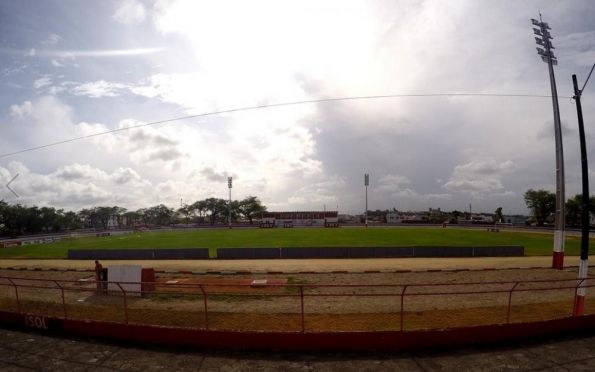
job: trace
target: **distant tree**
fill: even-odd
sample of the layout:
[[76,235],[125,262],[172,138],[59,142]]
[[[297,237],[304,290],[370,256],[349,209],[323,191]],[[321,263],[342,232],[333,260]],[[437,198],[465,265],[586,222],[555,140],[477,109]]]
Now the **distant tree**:
[[184,220],[186,225],[188,225],[190,216],[193,212],[192,205],[184,205],[178,209],[177,212],[179,214],[183,216],[184,216]]
[[108,229],[110,219],[117,218],[118,212],[118,207],[107,207],[101,206],[93,209],[92,218],[96,227],[99,223],[99,226],[104,229]]
[[192,215],[198,215],[199,220],[202,220],[206,211],[206,204],[205,200],[201,200],[195,202],[189,206]]
[[555,212],[555,201],[556,195],[553,193],[546,190],[536,190],[530,189],[525,192],[524,197],[527,206],[532,212],[532,214],[536,221],[539,226],[543,225],[547,218]]
[[228,202],[223,199],[213,198],[209,198],[204,200],[201,204],[203,210],[207,215],[209,219],[209,224],[213,225],[217,222],[224,222],[225,220],[226,213],[228,210]]
[[[567,200],[565,204],[566,220],[566,225],[572,227],[581,227],[582,209],[582,194],[578,194],[573,197]],[[591,214],[595,214],[595,197],[591,195],[589,202],[589,211]]]
[[0,200],[0,235],[3,236],[11,235],[12,231],[11,225],[12,209],[10,205],[3,200]]
[[174,213],[173,209],[166,206],[162,204],[156,206],[148,208],[144,211],[144,217],[147,222],[157,225],[170,225]]
[[132,227],[136,225],[138,223],[142,221],[143,214],[138,211],[127,211],[123,213],[122,214],[122,220],[126,222],[123,224],[127,227]]
[[92,211],[91,209],[85,209],[87,208],[80,210],[77,214],[77,215],[83,226],[83,227],[87,228],[92,227],[92,221],[91,217]]
[[459,219],[457,218],[463,215],[463,213],[457,210],[455,210],[451,212],[452,216],[456,219]]
[[82,223],[75,212],[71,211],[70,211],[63,213],[61,217],[62,222],[62,226],[64,230],[73,230],[78,229],[82,227]]
[[262,205],[259,199],[255,196],[249,196],[241,200],[238,204],[238,208],[239,214],[241,214],[244,218],[248,219],[250,224],[253,224],[253,218],[261,213],[266,211],[266,207]]
[[504,222],[504,219],[502,211],[502,207],[499,207],[495,210],[494,215],[494,221],[495,223],[499,223]]

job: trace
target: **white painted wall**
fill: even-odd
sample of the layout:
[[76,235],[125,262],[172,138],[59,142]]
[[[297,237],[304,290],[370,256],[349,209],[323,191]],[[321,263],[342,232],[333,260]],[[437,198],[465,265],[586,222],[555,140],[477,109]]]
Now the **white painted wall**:
[[[134,296],[140,296],[142,272],[142,266],[138,265],[113,265],[108,267],[108,291],[116,291],[121,292],[120,288],[116,282],[120,282],[120,285],[127,293],[127,295]],[[121,282],[129,282],[126,284],[122,284]]]

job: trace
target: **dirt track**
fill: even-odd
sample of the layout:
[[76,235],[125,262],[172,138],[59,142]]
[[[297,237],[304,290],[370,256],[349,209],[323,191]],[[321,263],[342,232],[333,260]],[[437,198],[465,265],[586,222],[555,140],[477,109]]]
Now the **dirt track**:
[[[391,330],[399,328],[400,314],[399,305],[400,295],[407,285],[407,294],[403,315],[405,319],[404,330],[449,327],[499,323],[506,321],[508,291],[516,281],[538,280],[546,282],[521,284],[513,296],[511,321],[535,321],[567,316],[572,312],[574,288],[563,288],[576,284],[577,267],[570,267],[562,271],[548,268],[481,270],[454,270],[448,267],[447,272],[432,270],[400,270],[365,272],[348,271],[307,273],[270,271],[240,272],[237,265],[233,270],[207,274],[194,270],[167,271],[158,275],[158,294],[128,300],[128,310],[131,321],[141,323],[193,327],[205,327],[203,297],[196,286],[190,291],[181,291],[167,285],[168,281],[198,285],[208,294],[209,324],[214,329],[295,331],[300,329],[299,315],[300,299],[297,285],[303,286],[306,328],[310,330]],[[40,278],[71,281],[62,283],[66,289],[66,310],[62,309],[59,290],[39,290],[22,288],[19,292],[25,311],[36,313],[50,313],[60,316],[64,310],[73,318],[123,321],[122,299],[117,292],[110,296],[95,295],[95,284],[78,281],[93,278],[91,271],[0,270],[0,275],[15,278]],[[249,283],[253,279],[264,279],[295,285],[287,287],[237,288],[238,281]],[[7,299],[0,307],[15,307],[13,288],[6,285],[1,297]],[[34,284],[26,279],[16,279],[20,285]],[[594,313],[594,304],[588,304],[588,313]],[[491,294],[484,291],[498,291]]]
[[[112,260],[101,261],[104,266],[119,264],[139,264],[145,267],[151,267],[162,270],[186,270],[202,272],[213,271],[240,271],[263,272],[277,271],[288,273],[294,273],[307,271],[320,272],[327,272],[343,270],[353,272],[374,271],[417,270],[504,268],[551,267],[551,256],[533,256],[529,257],[466,258],[406,258],[364,259],[300,259],[258,260]],[[53,268],[64,269],[68,268],[92,270],[94,265],[92,260],[17,259],[1,259],[0,268]],[[565,257],[565,266],[577,266],[580,258],[575,256]]]

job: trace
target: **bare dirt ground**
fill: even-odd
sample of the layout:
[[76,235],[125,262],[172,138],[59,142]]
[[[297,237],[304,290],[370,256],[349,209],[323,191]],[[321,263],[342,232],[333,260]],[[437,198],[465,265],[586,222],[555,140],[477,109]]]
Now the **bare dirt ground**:
[[[140,297],[127,295],[125,312],[121,293],[97,294],[94,283],[85,281],[94,278],[90,271],[0,270],[0,277],[55,279],[75,282],[61,284],[65,289],[66,306],[62,306],[61,290],[49,283],[46,288],[19,288],[22,311],[48,314],[83,319],[90,319],[216,329],[301,331],[301,293],[304,294],[304,329],[313,331],[330,330],[399,330],[402,324],[404,330],[438,328],[551,319],[571,315],[577,267],[569,267],[565,270],[529,269],[466,270],[461,267],[461,260],[411,259],[398,269],[376,269],[387,264],[383,260],[374,260],[355,273],[347,269],[350,260],[304,260],[309,267],[319,268],[316,273],[304,273],[303,267],[294,262],[288,272],[272,274],[281,270],[268,266],[282,261],[227,261],[226,272],[246,272],[245,264],[260,268],[248,274],[193,274],[189,272],[206,272],[215,269],[205,268],[187,271],[194,261],[179,262],[186,273],[170,272],[158,274],[157,292]],[[535,260],[475,260],[474,264],[491,268],[502,267],[536,266]],[[9,284],[1,287],[0,306],[15,309],[14,290]],[[254,288],[244,286],[254,279],[266,279],[279,285],[289,286]],[[451,272],[408,271],[415,267],[431,268],[439,262]],[[540,280],[544,282],[517,285],[512,297],[508,292],[516,281]],[[184,282],[202,286],[177,290],[176,286]],[[67,264],[71,261],[58,262],[44,260],[34,265]],[[339,270],[329,270],[330,261],[340,266]],[[595,312],[594,304],[587,303],[587,312]],[[13,280],[20,284],[33,284],[31,280]],[[89,262],[73,261],[78,264],[87,269]],[[405,289],[406,293],[401,312],[401,295]],[[162,262],[148,261],[157,269]],[[511,312],[507,319],[509,299]],[[103,262],[108,268],[111,262]]]
[[[290,272],[301,272],[305,271],[326,272],[342,270],[353,271],[365,271],[424,270],[457,269],[506,268],[531,267],[551,267],[552,258],[548,256],[532,256],[526,257],[461,258],[401,258],[369,259],[289,259],[267,260],[125,260],[111,260],[101,261],[104,266],[120,264],[139,264],[145,267],[152,267],[156,269],[167,270],[216,271],[246,271],[259,272],[280,271],[285,273]],[[20,259],[0,259],[0,268],[54,268],[93,269],[93,261],[89,260]],[[576,266],[579,262],[579,256],[567,256],[565,260],[565,266]]]

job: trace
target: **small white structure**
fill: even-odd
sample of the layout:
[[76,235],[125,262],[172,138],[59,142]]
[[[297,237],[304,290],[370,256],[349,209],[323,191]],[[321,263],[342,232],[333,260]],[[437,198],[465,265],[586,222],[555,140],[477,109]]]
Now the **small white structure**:
[[135,296],[141,296],[141,289],[142,269],[142,265],[114,265],[108,267],[108,291],[122,292],[122,288],[126,293],[126,295]]

